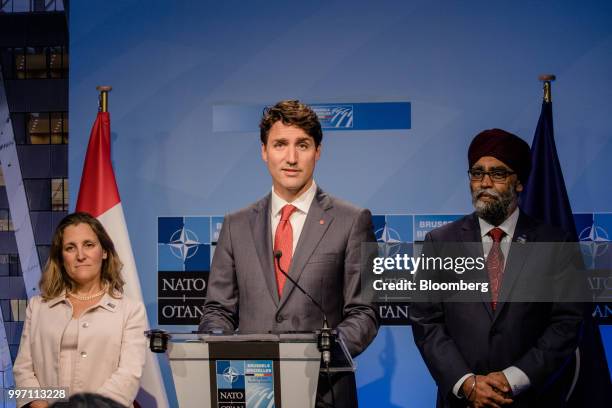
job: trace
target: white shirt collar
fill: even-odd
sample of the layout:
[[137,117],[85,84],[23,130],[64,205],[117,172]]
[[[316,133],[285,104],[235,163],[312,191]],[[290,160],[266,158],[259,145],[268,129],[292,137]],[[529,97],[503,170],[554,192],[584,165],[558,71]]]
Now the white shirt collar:
[[[518,205],[511,215],[507,218],[497,227],[501,229],[505,232],[506,236],[511,240],[514,235],[515,230],[518,220],[519,214],[519,210]],[[483,219],[479,217],[479,227],[480,225],[481,238],[484,238],[496,226],[494,226]]]
[[316,194],[317,187],[314,179],[310,187],[292,202],[288,202],[282,198],[274,191],[274,187],[272,187],[271,202],[271,213],[273,217],[280,213],[280,212],[285,205],[290,204],[296,207],[298,211],[307,214],[313,200]]

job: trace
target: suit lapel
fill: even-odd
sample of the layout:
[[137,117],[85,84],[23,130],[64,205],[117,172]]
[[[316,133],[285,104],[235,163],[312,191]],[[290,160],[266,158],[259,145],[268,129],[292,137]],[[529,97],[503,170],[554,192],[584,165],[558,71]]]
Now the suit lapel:
[[534,223],[531,219],[521,212],[518,219],[507,260],[504,270],[498,304],[494,316],[494,320],[498,317],[505,304],[517,279],[524,270],[524,266],[526,259],[528,259],[531,248],[529,245],[524,245],[525,242],[529,242],[533,240],[533,235]]
[[[311,204],[293,256],[290,268],[288,272],[289,276],[298,282],[301,275],[306,264],[332,222],[333,218],[327,211],[332,207],[331,198],[318,187],[317,192]],[[287,279],[280,302],[279,308],[283,306],[296,287]]]
[[276,305],[279,303],[279,299],[275,277],[275,272],[273,262],[272,240],[270,220],[270,209],[271,195],[269,194],[266,198],[262,199],[255,207],[252,212],[250,222],[252,238],[254,243],[259,260],[262,274],[268,290]]
[[[473,258],[480,257],[484,257],[482,245],[482,241],[478,219],[478,218],[474,212],[473,214],[465,219],[462,228],[462,241],[466,249],[466,255]],[[481,298],[483,307],[486,311],[490,319],[493,319],[493,311],[491,305],[491,297],[490,292],[484,292],[478,291]],[[486,277],[487,273],[485,269],[484,273]]]

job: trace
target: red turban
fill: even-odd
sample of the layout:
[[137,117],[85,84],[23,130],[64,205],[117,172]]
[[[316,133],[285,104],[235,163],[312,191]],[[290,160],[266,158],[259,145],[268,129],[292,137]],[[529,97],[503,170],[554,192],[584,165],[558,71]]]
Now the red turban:
[[515,171],[522,184],[525,184],[529,175],[531,168],[531,160],[530,147],[524,140],[517,136],[504,130],[495,128],[483,131],[475,136],[468,149],[468,159],[470,168],[481,158],[485,156],[491,156],[499,160],[508,166],[511,170]]

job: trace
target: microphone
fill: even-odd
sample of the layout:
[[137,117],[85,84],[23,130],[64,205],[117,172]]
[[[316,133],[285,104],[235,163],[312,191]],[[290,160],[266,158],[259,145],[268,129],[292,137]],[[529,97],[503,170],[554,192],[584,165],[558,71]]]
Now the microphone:
[[329,367],[331,360],[331,351],[333,334],[328,322],[325,312],[321,305],[308,293],[292,278],[284,271],[280,264],[280,260],[282,257],[282,250],[274,250],[274,256],[277,267],[283,275],[293,283],[295,287],[299,289],[304,295],[308,297],[313,304],[319,309],[323,317],[323,328],[319,331],[317,344],[319,350],[322,354],[322,360],[326,367]]

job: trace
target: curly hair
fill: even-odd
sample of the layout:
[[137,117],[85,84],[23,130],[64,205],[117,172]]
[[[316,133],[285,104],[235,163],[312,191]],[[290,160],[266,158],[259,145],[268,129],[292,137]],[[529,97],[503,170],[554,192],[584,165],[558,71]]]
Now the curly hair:
[[123,292],[124,281],[121,275],[122,264],[115,249],[113,242],[100,222],[88,213],[77,212],[68,215],[61,220],[54,233],[51,244],[49,257],[45,266],[39,285],[42,298],[48,300],[58,297],[67,291],[73,291],[76,285],[65,270],[63,259],[63,242],[64,232],[67,227],[82,224],[88,224],[95,234],[107,256],[102,263],[101,277],[102,283],[106,285],[108,294],[114,297],[119,297]]
[[323,137],[321,126],[318,117],[311,107],[302,103],[297,100],[283,100],[271,107],[265,108],[263,114],[260,124],[260,138],[263,145],[267,145],[268,135],[273,124],[281,120],[282,124],[295,126],[301,129],[307,134],[313,138],[317,148],[320,145]]

